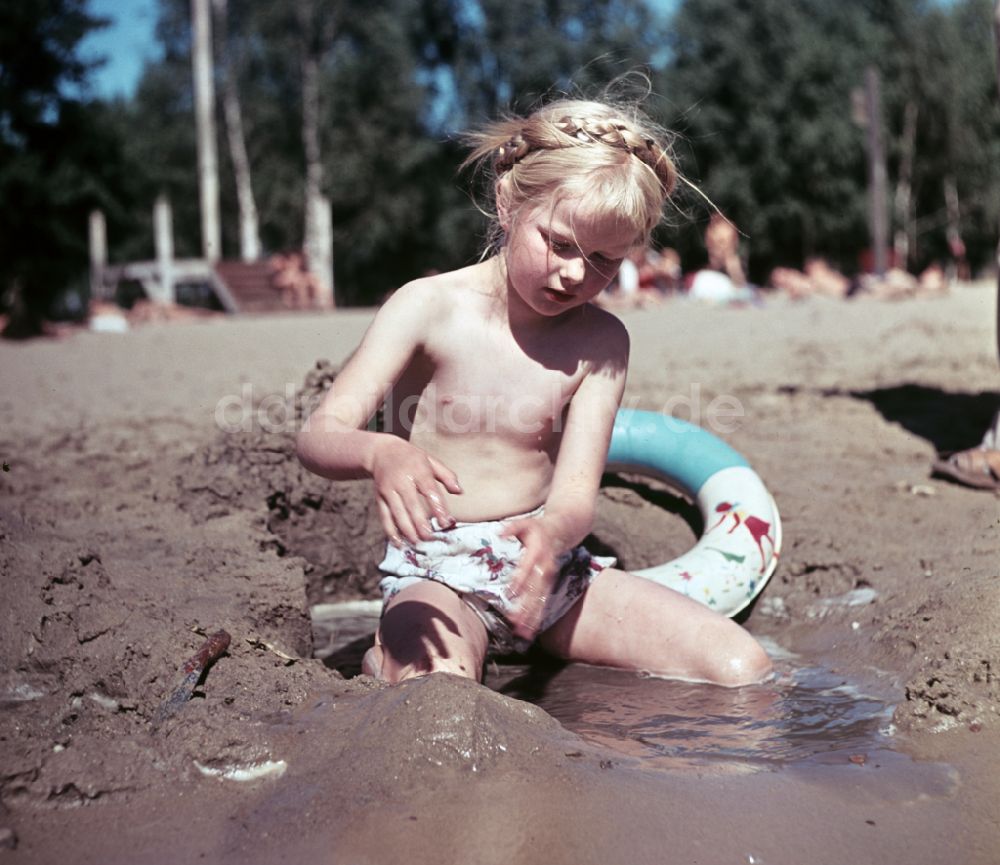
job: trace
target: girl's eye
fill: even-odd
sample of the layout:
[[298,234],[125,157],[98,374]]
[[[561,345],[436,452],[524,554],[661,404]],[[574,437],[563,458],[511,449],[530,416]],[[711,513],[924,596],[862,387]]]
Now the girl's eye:
[[556,252],[563,252],[570,249],[571,244],[565,241],[553,239],[550,239],[549,244],[551,249]]

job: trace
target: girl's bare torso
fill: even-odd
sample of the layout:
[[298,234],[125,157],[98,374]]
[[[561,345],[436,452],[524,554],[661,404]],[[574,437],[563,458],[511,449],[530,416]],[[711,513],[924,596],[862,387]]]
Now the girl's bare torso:
[[531,511],[545,501],[552,478],[566,410],[588,367],[571,334],[578,328],[583,339],[587,328],[584,309],[578,312],[578,321],[548,322],[546,329],[514,331],[491,294],[448,280],[438,286],[442,315],[436,318],[421,347],[389,393],[384,404],[385,430],[407,439],[445,463],[458,477],[464,493],[448,497],[447,506],[458,521],[497,519]]

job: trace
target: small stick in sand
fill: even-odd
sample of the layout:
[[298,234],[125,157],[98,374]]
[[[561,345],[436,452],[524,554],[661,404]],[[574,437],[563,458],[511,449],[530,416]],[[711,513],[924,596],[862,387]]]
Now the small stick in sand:
[[189,699],[202,675],[229,647],[231,640],[229,633],[224,630],[219,630],[206,639],[197,652],[185,662],[182,668],[182,679],[172,694],[159,708],[153,720],[153,729],[157,728],[161,723],[173,714]]

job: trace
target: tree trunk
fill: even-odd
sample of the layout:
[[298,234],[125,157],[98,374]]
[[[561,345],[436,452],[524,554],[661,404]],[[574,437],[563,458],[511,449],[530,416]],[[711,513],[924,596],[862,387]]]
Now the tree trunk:
[[215,13],[219,63],[222,77],[223,95],[223,109],[231,162],[233,167],[239,214],[241,259],[246,262],[256,261],[261,255],[258,213],[252,186],[250,165],[246,147],[236,73],[233,67],[228,37],[227,0],[212,0]]
[[89,218],[88,242],[90,265],[90,299],[96,301],[105,299],[104,277],[108,261],[108,255],[106,221],[103,211],[97,209],[90,211]]
[[154,239],[158,274],[156,296],[149,298],[155,303],[170,305],[175,303],[174,255],[172,210],[169,199],[162,193],[155,201],[153,218],[154,222]]
[[192,0],[192,57],[197,138],[199,187],[200,195],[203,257],[211,264],[219,260],[221,253],[221,242],[218,165],[215,122],[215,103],[212,73],[211,24],[208,0]]
[[948,173],[943,180],[943,189],[946,206],[947,225],[946,230],[946,238],[952,257],[956,277],[961,280],[967,280],[969,276],[965,245],[961,235],[961,210],[956,181],[954,175]]
[[896,226],[894,237],[894,252],[897,265],[907,269],[911,255],[915,254],[915,228],[912,210],[912,175],[915,152],[918,110],[917,104],[912,101],[907,101],[904,112],[904,126],[901,145],[900,165],[894,204]]
[[880,277],[885,275],[887,268],[888,227],[886,189],[886,169],[882,133],[881,96],[881,85],[878,70],[870,66],[866,71],[865,83],[868,131],[869,183],[870,205],[870,229],[875,273]]
[[301,66],[302,76],[302,138],[305,162],[304,221],[304,243],[307,266],[314,279],[314,302],[317,307],[330,309],[334,304],[333,257],[329,204],[323,195],[323,168],[320,141],[320,62],[323,42],[322,36],[317,44],[310,0],[299,0],[297,7],[303,47]]

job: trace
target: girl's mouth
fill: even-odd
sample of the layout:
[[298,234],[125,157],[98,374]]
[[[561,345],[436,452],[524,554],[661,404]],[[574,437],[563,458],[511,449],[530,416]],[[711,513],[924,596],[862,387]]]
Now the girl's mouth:
[[567,303],[573,300],[573,295],[568,293],[554,290],[547,287],[543,289],[544,295],[551,300],[558,303]]

